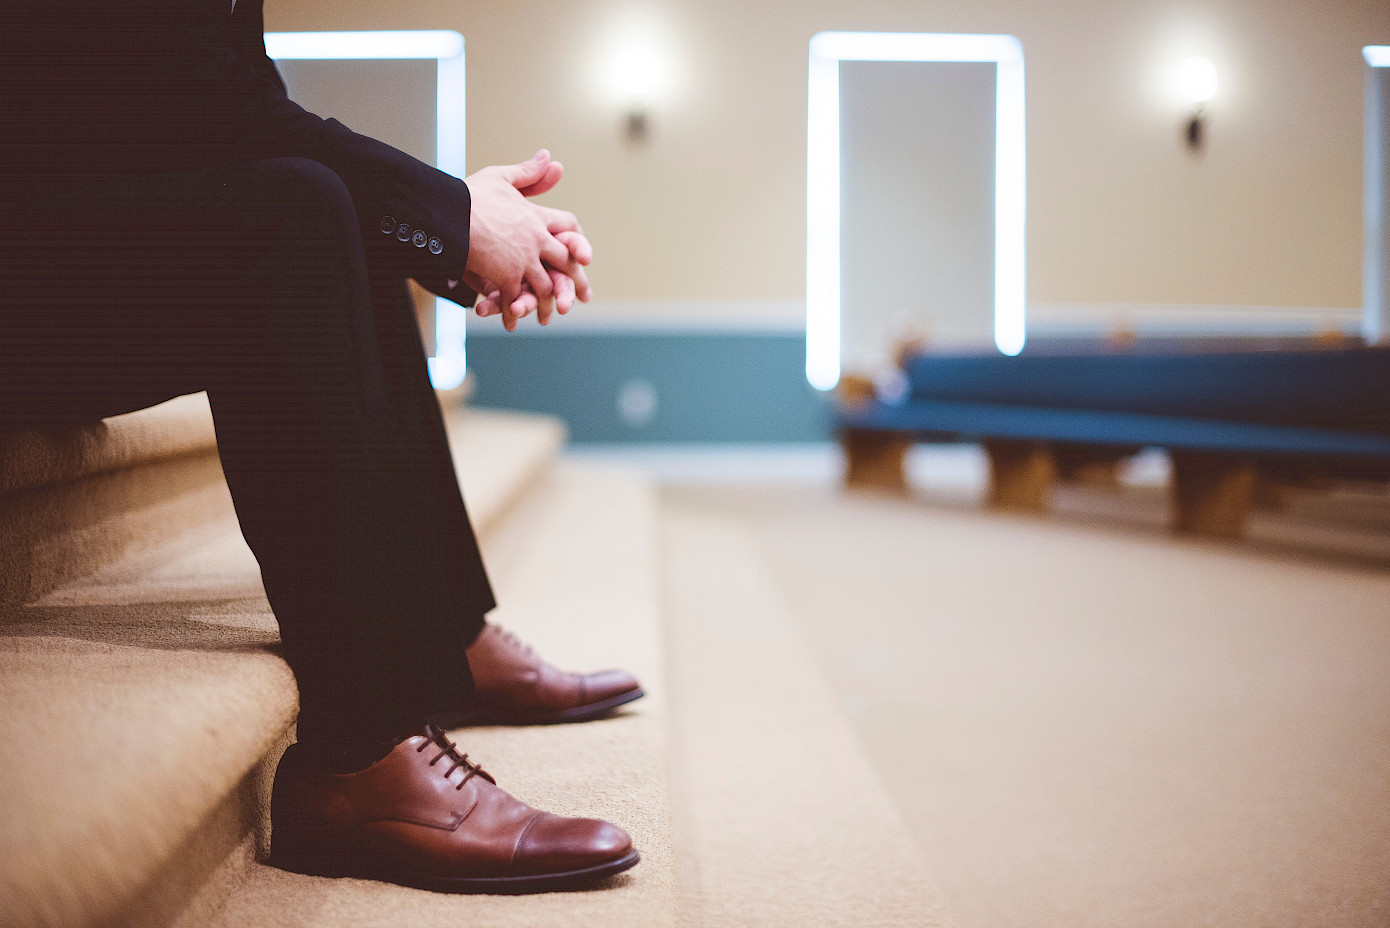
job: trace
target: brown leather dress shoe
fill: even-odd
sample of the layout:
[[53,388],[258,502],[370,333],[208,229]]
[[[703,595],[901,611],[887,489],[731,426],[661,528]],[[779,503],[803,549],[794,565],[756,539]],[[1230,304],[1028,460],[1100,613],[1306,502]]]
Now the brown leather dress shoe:
[[272,800],[272,866],[313,875],[374,879],[442,892],[526,893],[580,888],[634,866],[640,859],[626,831],[602,820],[564,817],[536,810],[497,787],[492,777],[471,761],[439,730],[428,725],[422,733],[401,741],[385,757],[358,773],[334,774],[315,769],[292,745],[277,769]]
[[624,670],[607,670],[585,674],[563,671],[546,662],[514,635],[489,622],[466,653],[477,693],[475,703],[444,720],[450,728],[466,725],[523,725],[580,722],[603,716],[620,706],[642,697],[644,692],[636,678]]

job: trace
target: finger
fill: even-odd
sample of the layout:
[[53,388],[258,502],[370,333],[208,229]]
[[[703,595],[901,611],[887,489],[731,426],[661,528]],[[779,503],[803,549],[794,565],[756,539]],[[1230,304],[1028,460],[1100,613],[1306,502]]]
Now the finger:
[[518,189],[526,197],[539,196],[553,189],[559,182],[563,176],[564,169],[561,163],[552,161],[548,165],[545,173],[539,181]]
[[517,188],[527,187],[537,183],[543,179],[547,172],[550,161],[549,151],[542,149],[535,154],[531,159],[517,164],[500,166],[499,170],[503,178]]
[[[553,286],[544,264],[538,261],[527,268],[525,273],[524,282],[536,296],[542,299],[551,297],[553,293]],[[513,300],[517,299],[514,295]]]
[[497,302],[500,307],[506,307],[516,300],[520,293],[520,287],[516,285],[500,287]]
[[565,245],[573,259],[580,264],[587,266],[592,262],[593,254],[592,247],[586,237],[581,232],[560,232],[554,236],[559,241]]
[[480,317],[488,317],[500,313],[500,291],[495,288],[487,291],[483,297],[475,307],[475,310]]
[[592,290],[586,274],[583,269],[576,267],[574,273],[570,275],[575,286],[577,299],[585,303],[590,302],[592,295]]
[[587,277],[581,265],[573,259],[565,245],[553,237],[547,243],[543,243],[541,250],[541,257],[549,267],[559,271],[572,278],[576,287],[576,294],[581,301],[589,302],[591,292]]
[[528,292],[523,292],[518,299],[504,309],[503,314],[504,327],[510,332],[514,332],[520,320],[530,314],[537,306],[535,294]]
[[550,281],[550,277],[543,264],[538,263],[527,269],[527,278],[521,292],[513,302],[513,307],[517,312],[517,319],[525,318],[540,307],[549,307],[555,300],[555,286]]
[[524,301],[528,295],[532,298],[528,304],[533,309],[537,309],[544,318],[548,319],[555,307],[554,288],[553,278],[546,266],[540,265],[540,271],[544,278],[544,288],[531,286],[529,293],[523,292],[519,302]]
[[547,268],[547,273],[551,280],[553,295],[549,300],[540,302],[537,309],[538,315],[538,323],[543,326],[548,325],[554,312],[559,309],[559,299],[563,294],[561,280],[564,275],[558,275],[551,269]]
[[569,231],[582,232],[576,216],[572,212],[546,207],[538,207],[549,231],[553,234],[563,231]]
[[[557,312],[562,315],[567,314],[573,305],[575,297],[575,286],[572,278],[558,271],[550,270],[555,292],[555,307]],[[548,318],[542,318],[542,324],[548,324]]]
[[518,293],[518,298],[510,303],[505,303],[500,290],[494,288],[488,292],[484,301],[486,305],[480,304],[480,315],[488,316],[495,315],[505,315],[513,305],[521,307],[528,296],[534,298],[528,286],[523,284]]
[[546,236],[540,246],[540,258],[546,265],[569,274],[572,270],[578,268],[578,264],[572,256],[567,246],[557,238],[553,236]]
[[524,291],[511,308],[513,313],[518,320],[524,318],[537,311],[543,301],[530,291]]

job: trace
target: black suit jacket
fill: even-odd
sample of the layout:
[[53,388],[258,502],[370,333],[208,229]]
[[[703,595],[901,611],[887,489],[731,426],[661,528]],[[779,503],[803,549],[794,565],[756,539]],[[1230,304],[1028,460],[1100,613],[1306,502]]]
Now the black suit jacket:
[[[465,183],[381,142],[353,132],[335,120],[318,118],[291,101],[263,43],[262,0],[202,0],[0,0],[0,183],[0,199],[42,198],[44,191],[117,175],[193,171],[231,162],[300,156],[323,163],[344,179],[356,207],[372,269],[417,280],[461,303],[472,294],[444,288],[444,280],[462,276],[468,253],[470,197]],[[7,210],[3,221],[22,221],[23,210]]]

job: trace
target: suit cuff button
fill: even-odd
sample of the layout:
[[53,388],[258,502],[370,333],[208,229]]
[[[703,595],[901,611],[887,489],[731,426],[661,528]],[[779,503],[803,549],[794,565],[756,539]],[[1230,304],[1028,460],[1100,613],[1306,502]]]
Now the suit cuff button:
[[381,233],[389,235],[395,231],[397,223],[396,218],[389,216],[385,216],[380,221],[379,228]]
[[443,244],[440,238],[435,237],[428,240],[428,249],[432,254],[437,255],[441,254],[443,250]]
[[412,237],[412,244],[418,248],[423,248],[426,246],[428,236],[424,231],[416,230]]
[[406,242],[410,240],[413,232],[412,227],[405,223],[400,223],[396,230],[396,238],[402,242]]

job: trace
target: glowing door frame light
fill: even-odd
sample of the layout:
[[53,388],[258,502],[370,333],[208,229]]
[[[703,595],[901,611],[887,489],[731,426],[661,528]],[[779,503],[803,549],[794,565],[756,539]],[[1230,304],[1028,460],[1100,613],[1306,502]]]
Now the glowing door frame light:
[[1385,125],[1385,110],[1390,94],[1390,74],[1378,73],[1383,69],[1390,69],[1390,46],[1368,46],[1362,49],[1363,58],[1371,70],[1367,74],[1365,93],[1363,236],[1363,306],[1362,335],[1369,344],[1384,343],[1390,336],[1390,246],[1385,239],[1390,230],[1390,185],[1386,181],[1387,160],[1390,156],[1390,128]]
[[[278,60],[436,59],[437,65],[436,113],[436,167],[452,175],[464,178],[466,146],[464,37],[456,31],[434,30],[426,31],[392,31],[265,33],[267,55]],[[466,310],[440,297],[436,301],[436,356],[428,360],[431,379],[437,389],[452,389],[462,383],[466,372],[465,328]]]
[[1026,188],[1024,66],[1022,45],[1016,37],[1005,35],[823,32],[810,41],[807,185],[807,379],[816,389],[829,390],[837,384],[840,374],[840,161],[839,63],[844,60],[886,61],[992,62],[997,65],[996,118],[995,245],[995,342],[1001,352],[1016,356],[1025,342],[1026,244]]

